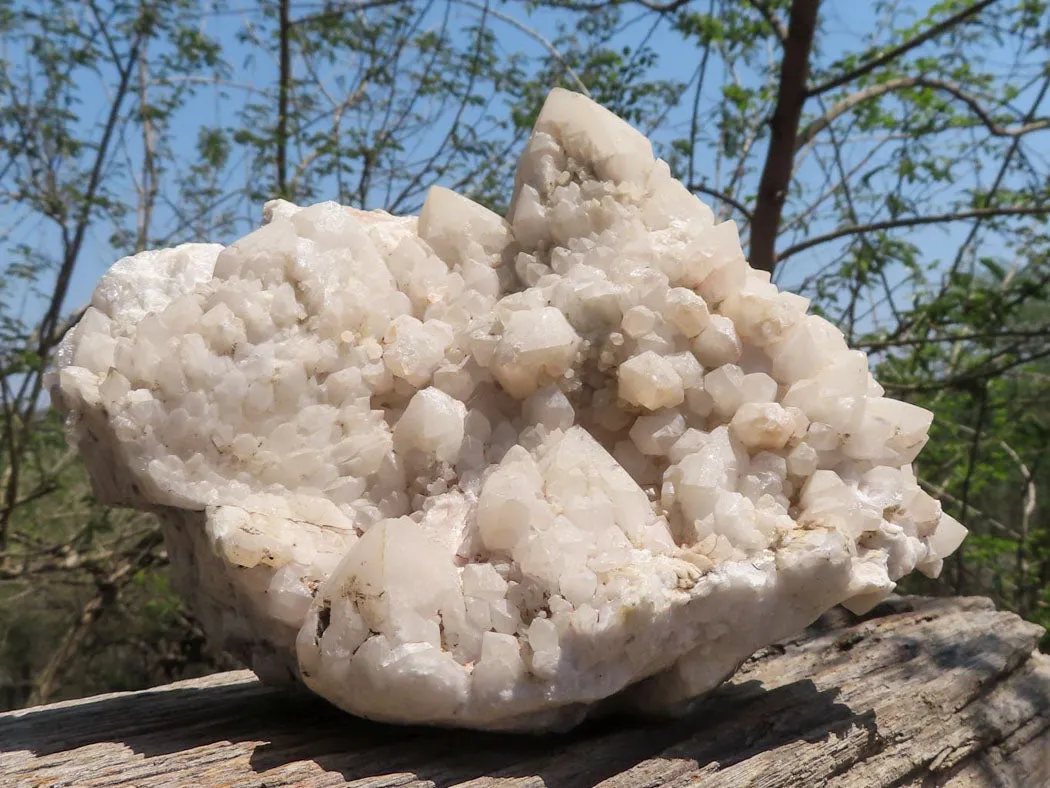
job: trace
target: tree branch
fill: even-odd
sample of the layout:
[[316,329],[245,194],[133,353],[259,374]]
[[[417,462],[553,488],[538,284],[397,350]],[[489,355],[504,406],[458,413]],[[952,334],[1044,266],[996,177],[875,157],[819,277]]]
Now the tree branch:
[[[697,83],[693,98],[692,110],[690,118],[690,123],[688,177],[688,182],[692,183],[694,179],[694,173],[698,132],[698,122],[700,99],[707,71],[707,66],[711,49],[711,41],[707,40],[697,74]],[[715,0],[709,0],[707,16],[713,19]]]
[[277,191],[284,200],[293,198],[287,191],[288,108],[291,71],[289,39],[291,26],[289,8],[290,0],[279,0],[279,43],[280,51],[276,140]]
[[776,15],[765,0],[746,0],[763,18],[767,22],[782,45],[786,44],[789,34],[782,21]]
[[715,198],[723,202],[732,207],[739,212],[750,222],[752,218],[752,213],[745,205],[730,195],[716,189],[700,184],[690,184],[688,187],[690,191],[702,193]]
[[[94,161],[80,202],[72,235],[64,224],[62,259],[45,313],[39,322],[36,333],[36,354],[42,366],[46,364],[51,350],[57,343],[62,309],[92,216],[112,141],[117,129],[124,100],[131,88],[130,82],[144,39],[144,33],[139,33],[133,40],[125,63],[122,67],[118,65],[119,81],[116,93],[110,105],[103,131],[96,148]],[[0,514],[0,550],[6,546],[6,537],[17,499],[19,487],[19,467],[15,459],[27,443],[32,427],[32,417],[43,386],[43,375],[37,371],[23,376],[18,393],[9,404],[5,398],[4,409],[6,417],[5,434],[8,440],[11,460],[10,472],[6,480],[5,504]],[[12,415],[21,415],[18,439],[14,439],[14,422]]]
[[876,352],[895,347],[914,346],[937,343],[986,341],[1008,338],[1047,339],[1050,329],[1043,327],[1030,330],[1022,330],[1006,329],[999,331],[975,332],[963,332],[931,337],[919,337],[879,340],[855,343],[851,348],[865,350],[869,352]]
[[[788,32],[783,23],[776,15],[766,0],[744,0],[746,4],[752,6],[763,18],[771,28],[782,44],[788,39]],[[655,0],[628,0],[648,10],[659,14],[670,14],[688,5],[691,0],[668,0],[662,3]],[[563,1],[552,4],[554,8],[580,12],[590,12],[599,11],[617,5],[617,0],[600,0],[596,2],[567,2]]]
[[136,252],[144,251],[148,246],[153,215],[158,190],[157,171],[155,162],[156,136],[150,112],[149,99],[149,63],[146,50],[149,42],[145,42],[142,48],[143,52],[139,60],[139,99],[143,149],[142,170],[142,187],[139,200],[137,234],[135,248]]
[[806,97],[815,97],[855,80],[896,59],[910,51],[980,12],[999,0],[980,0],[980,1],[945,19],[914,38],[904,42],[856,68],[809,89]]
[[481,7],[481,14],[477,32],[468,80],[454,117],[451,122],[442,141],[423,165],[417,168],[416,174],[402,189],[392,205],[398,205],[419,186],[424,177],[434,177],[435,173],[434,166],[446,148],[456,140],[463,117],[473,95],[474,86],[479,74],[484,37],[487,27],[490,10],[488,0]]
[[[977,217],[976,221],[972,224],[966,237],[959,246],[951,266],[942,280],[940,292],[908,320],[899,323],[893,334],[898,337],[909,335],[918,326],[924,323],[929,311],[933,304],[939,303],[940,299],[947,291],[964,259],[967,251],[976,238],[984,217]],[[1021,137],[1014,137],[1001,161],[997,174],[990,188],[986,191],[984,198],[989,201],[999,190],[1009,170],[1012,159],[1020,149]],[[1050,88],[1050,75],[1047,75],[1024,118],[1024,122],[1030,122],[1035,118],[1039,107]]]
[[792,0],[787,39],[785,43],[775,110],[771,122],[771,135],[759,187],[756,207],[751,225],[750,262],[755,268],[772,272],[776,262],[775,244],[782,212],[792,172],[799,121],[806,96],[806,85],[809,67],[809,58],[816,27],[819,0]]
[[1002,127],[981,104],[977,98],[963,90],[958,84],[940,79],[921,77],[901,77],[869,86],[844,98],[806,126],[798,136],[796,150],[809,142],[838,118],[865,102],[894,91],[911,88],[929,88],[949,93],[967,105],[978,117],[992,135],[1005,137],[1019,137],[1032,132],[1050,128],[1050,118],[1036,119],[1015,127]]
[[1015,206],[1011,207],[981,208],[928,216],[907,217],[843,227],[825,234],[809,238],[789,247],[778,255],[778,261],[782,261],[795,254],[818,245],[849,236],[873,231],[959,221],[976,218],[986,218],[1000,216],[1050,216],[1050,208],[1037,206]]
[[997,367],[988,365],[997,359],[1017,350],[1018,346],[994,354],[974,365],[967,371],[949,377],[918,384],[898,384],[890,382],[883,383],[885,389],[903,394],[937,391],[967,387],[1001,376],[1021,366],[1050,357],[1050,349],[1037,351],[1023,357],[1012,360]]
[[113,135],[116,129],[124,99],[129,92],[131,75],[138,59],[143,38],[140,34],[133,42],[124,67],[120,69],[120,76],[118,88],[110,107],[105,127],[99,142],[71,243],[64,251],[64,257],[48,310],[40,324],[38,353],[43,360],[53,338],[54,330],[58,323],[63,301],[90,222],[90,217],[96,198]]
[[[972,514],[982,519],[994,528],[1009,537],[1017,540],[1021,534],[972,505],[968,508]],[[918,484],[937,497],[948,501],[958,506],[961,505],[961,500],[942,487],[923,479],[918,479]]]
[[333,23],[350,11],[358,12],[407,3],[408,0],[354,0],[350,2],[339,3],[327,8],[323,11],[314,14],[306,15],[290,22],[291,27],[301,26],[320,22]]
[[122,586],[140,569],[148,567],[154,563],[154,549],[162,543],[160,531],[152,530],[133,547],[123,561],[105,577],[98,579],[96,594],[83,606],[77,619],[63,637],[58,647],[42,670],[35,676],[33,689],[26,705],[32,706],[44,703],[54,691],[68,662],[77,652],[90,630],[106,611],[117,599]]
[[[988,387],[986,382],[980,388],[978,396],[978,407],[972,439],[967,459],[967,468],[960,495],[961,501],[959,521],[965,526],[968,520],[970,502],[969,497],[972,480],[976,469],[977,461],[981,448],[981,442],[988,405]],[[956,594],[963,594],[963,582],[964,554],[963,550],[958,550],[953,562],[956,570],[955,585]]]
[[566,61],[554,45],[536,29],[524,24],[513,17],[474,0],[453,0],[453,2],[468,6],[485,13],[510,25],[537,41],[565,70],[567,74],[573,81],[580,92],[589,97],[591,93],[583,81]]

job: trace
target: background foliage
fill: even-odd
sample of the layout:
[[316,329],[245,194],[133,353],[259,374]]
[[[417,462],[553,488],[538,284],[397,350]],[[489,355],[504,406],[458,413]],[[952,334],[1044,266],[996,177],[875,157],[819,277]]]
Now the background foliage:
[[279,194],[302,203],[324,199],[400,213],[417,211],[432,183],[450,186],[500,210],[508,196],[515,156],[548,89],[559,84],[591,95],[648,133],[685,183],[741,228],[753,264],[773,272],[778,284],[805,293],[869,355],[888,392],[936,411],[935,433],[918,466],[925,484],[974,533],[938,581],[915,585],[925,592],[983,594],[1035,621],[1050,625],[1050,461],[1043,460],[1050,429],[1050,163],[1050,14],[1043,0],[692,0],[257,0],[0,0],[0,590],[0,709],[149,684],[228,667],[222,656],[208,653],[196,625],[169,589],[163,543],[149,515],[100,508],[43,392],[42,374],[60,337],[75,320],[98,276],[117,256],[194,239],[230,241],[257,223],[260,201]]

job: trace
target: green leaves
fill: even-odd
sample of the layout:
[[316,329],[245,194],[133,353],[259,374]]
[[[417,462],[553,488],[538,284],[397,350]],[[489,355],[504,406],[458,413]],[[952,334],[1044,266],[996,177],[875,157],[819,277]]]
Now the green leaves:
[[229,160],[231,149],[230,141],[225,130],[217,128],[210,128],[204,127],[198,132],[197,151],[203,162],[213,169],[218,170],[223,168]]
[[[800,127],[817,129],[795,154],[777,241],[779,284],[814,298],[813,310],[836,322],[867,350],[889,392],[935,410],[934,436],[919,462],[920,473],[974,532],[959,566],[950,567],[951,590],[986,594],[1036,620],[1050,621],[1050,461],[1042,461],[1050,429],[1050,238],[1040,206],[1050,206],[1049,130],[993,135],[990,126],[1014,131],[1050,117],[1050,5],[1044,0],[1001,0],[968,15],[979,0],[924,2],[822,0]],[[47,490],[11,517],[21,559],[58,550],[71,567],[62,582],[40,581],[41,615],[54,608],[71,621],[86,587],[144,522],[97,508],[80,467],[50,472],[66,450],[56,420],[42,417],[41,377],[67,314],[87,300],[89,287],[109,261],[140,248],[199,240],[231,241],[257,223],[259,202],[273,197],[276,183],[279,19],[275,0],[247,4],[219,0],[0,0],[0,225],[0,405],[0,481],[13,462],[22,469],[16,497]],[[662,12],[636,2],[438,0],[364,5],[291,1],[286,137],[288,193],[301,203],[325,199],[405,213],[417,211],[433,183],[453,187],[497,210],[505,209],[516,157],[551,86],[582,89],[651,135],[675,171],[718,196],[701,195],[748,238],[775,107],[791,0],[758,3],[699,0]],[[193,654],[201,643],[172,600],[162,568],[141,568],[116,623],[98,635],[101,646],[153,638],[164,647],[135,646],[151,666],[138,671],[94,655],[75,685],[87,691],[97,679],[133,685],[174,654]],[[2,601],[23,591],[0,586],[0,636],[45,638],[18,610],[4,612]],[[53,305],[56,318],[39,353],[42,317]],[[23,667],[32,674],[49,655],[42,646]],[[119,96],[108,147],[104,143],[108,114]],[[55,288],[65,279],[76,283],[66,299]]]

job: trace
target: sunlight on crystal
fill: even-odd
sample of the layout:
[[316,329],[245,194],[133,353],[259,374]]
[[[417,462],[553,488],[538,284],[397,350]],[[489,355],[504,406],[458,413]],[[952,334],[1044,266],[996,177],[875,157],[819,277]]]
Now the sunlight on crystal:
[[104,500],[161,512],[177,580],[212,638],[268,678],[296,677],[346,711],[380,720],[509,729],[568,728],[615,696],[618,708],[673,714],[722,681],[754,650],[797,631],[836,603],[866,611],[915,568],[933,576],[966,534],[918,485],[910,465],[926,441],[931,413],[883,396],[862,352],[849,350],[839,330],[747,265],[733,221],[716,224],[711,210],[676,181],[642,134],[581,95],[555,89],[548,98],[522,158],[507,220],[445,189],[433,188],[419,218],[361,212],[328,202],[304,208],[276,200],[265,206],[265,225],[227,248],[196,243],[122,259],[103,277],[84,318],[66,338],[49,381]]

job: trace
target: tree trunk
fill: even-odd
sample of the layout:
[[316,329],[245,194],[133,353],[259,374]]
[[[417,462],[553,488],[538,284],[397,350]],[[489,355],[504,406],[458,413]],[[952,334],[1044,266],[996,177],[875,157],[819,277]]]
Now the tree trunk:
[[780,75],[776,106],[770,125],[770,141],[759,185],[756,204],[751,224],[750,264],[757,269],[773,272],[776,262],[776,243],[782,212],[792,175],[801,112],[807,96],[807,82],[809,71],[809,58],[815,31],[820,0],[792,0],[788,29]]

